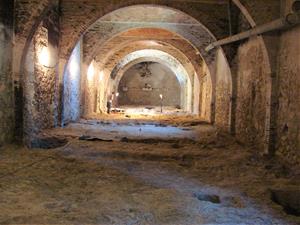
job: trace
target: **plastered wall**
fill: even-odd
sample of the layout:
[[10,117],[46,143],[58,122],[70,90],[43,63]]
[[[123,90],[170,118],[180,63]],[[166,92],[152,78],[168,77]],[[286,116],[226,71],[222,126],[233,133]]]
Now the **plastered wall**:
[[81,108],[81,42],[78,42],[78,43],[74,49],[70,58],[64,74],[64,85],[63,102],[64,100],[63,107],[63,123],[65,124],[79,119],[81,114],[80,110]]
[[[176,107],[181,105],[181,88],[175,74],[169,69],[161,64],[157,63],[149,63],[148,67],[150,74],[143,77],[142,74],[144,74],[143,65],[145,64],[138,64],[132,67],[124,73],[124,77],[120,80],[119,90],[120,94],[119,103],[121,105],[141,105],[160,106],[160,99],[159,95],[162,94],[163,96],[163,104],[166,106],[171,106]],[[143,90],[143,89],[147,83],[152,89],[151,91],[147,91]],[[123,91],[122,87],[127,87],[129,91]]]

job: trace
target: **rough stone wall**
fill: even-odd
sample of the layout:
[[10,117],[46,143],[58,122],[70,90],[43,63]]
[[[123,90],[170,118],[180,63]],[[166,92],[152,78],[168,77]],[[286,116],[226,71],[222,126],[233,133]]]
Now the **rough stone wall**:
[[[154,39],[143,41],[135,41],[135,39],[131,38],[130,42],[124,38],[116,38],[116,41],[109,43],[104,44],[103,48],[99,49],[99,56],[94,59],[100,62],[102,68],[106,68],[112,70],[118,63],[124,57],[132,52],[141,50],[146,49],[160,50],[169,54],[176,58],[186,69],[188,71],[194,72],[194,70],[199,74],[201,73],[201,69],[200,65],[202,61],[202,58],[196,54],[196,50],[184,40],[180,39],[172,40],[161,40],[157,43]],[[89,54],[85,59],[90,58]],[[91,62],[88,59],[87,62]]]
[[[291,163],[300,163],[300,27],[298,26],[290,30],[283,32],[280,41],[279,68],[279,78],[278,82],[279,88],[279,103],[277,125],[277,141],[278,139],[277,148],[278,148],[277,152]],[[286,9],[284,9],[285,13],[288,13],[292,2],[291,0],[286,0]]]
[[193,106],[192,112],[195,116],[196,115],[200,116],[201,108],[200,106],[201,102],[201,84],[199,78],[201,74],[198,74],[195,72],[193,84],[193,94],[192,98]]
[[55,2],[52,0],[33,0],[35,1],[29,0],[16,0],[15,7],[15,27],[16,39],[17,41],[21,41],[23,39],[27,39],[30,35],[32,28],[33,28],[36,21],[41,15],[44,10],[49,6],[51,2]]
[[30,142],[31,135],[37,132],[35,124],[36,116],[36,108],[32,106],[34,106],[35,81],[34,66],[35,54],[34,49],[34,45],[33,41],[32,41],[28,50],[26,57],[24,72],[24,77],[23,81],[24,85],[24,97],[25,95],[24,102],[24,127],[24,134],[26,141]]
[[4,1],[2,0],[0,3],[0,146],[11,141],[13,137],[13,131],[14,125],[13,121],[14,117],[13,90],[12,85],[12,51],[13,17],[13,1],[8,0]]
[[279,17],[281,0],[240,0],[241,2],[246,8],[257,25],[263,24],[271,21],[278,18]]
[[14,42],[14,60],[13,58],[14,63],[13,67],[14,73],[14,79],[17,85],[22,85],[22,81],[21,81],[23,74],[19,74],[20,70],[21,63],[24,50],[26,51],[30,44],[31,39],[29,39],[34,37],[34,33],[47,10],[50,9],[50,5],[56,4],[57,0],[34,0],[36,1],[28,0],[15,0],[15,7],[14,14],[15,18],[14,29],[15,33]]
[[49,127],[54,123],[53,119],[54,107],[55,81],[56,74],[55,73],[55,69],[50,68],[46,68],[39,63],[38,54],[40,54],[41,48],[41,42],[44,42],[44,34],[39,31],[41,31],[40,27],[35,38],[35,47],[34,51],[37,53],[35,59],[35,74],[36,78],[35,85],[35,106],[36,106],[39,120],[37,121],[38,125],[41,129]]
[[[166,106],[171,106],[175,107],[181,105],[180,98],[180,94],[181,90],[180,85],[175,74],[171,70],[164,66],[158,63],[150,63],[148,67],[150,74],[143,77],[144,71],[145,73],[143,64],[138,64],[126,71],[123,77],[120,82],[119,89],[120,96],[119,101],[119,105],[141,105],[160,106],[160,99],[159,95],[161,94],[164,96],[163,104]],[[147,91],[143,90],[145,84],[149,84],[153,88],[151,91]],[[127,87],[128,91],[123,91],[123,87]]]
[[14,15],[15,19],[14,28],[15,33],[14,36],[13,59],[13,78],[14,82],[15,104],[15,121],[16,127],[15,132],[16,140],[21,141],[23,137],[23,124],[27,122],[24,119],[24,113],[23,111],[25,99],[23,98],[24,94],[23,92],[26,87],[24,87],[24,82],[26,73],[25,68],[27,65],[25,64],[26,56],[28,52],[36,31],[38,27],[43,20],[47,15],[52,8],[58,6],[58,0],[14,0],[15,4]]
[[43,129],[54,127],[58,122],[57,107],[58,103],[56,86],[57,78],[57,67],[56,63],[58,59],[58,52],[57,50],[59,38],[58,19],[57,11],[52,11],[39,26],[36,32],[27,55],[27,61],[24,80],[24,94],[25,98],[24,115],[24,125],[25,141],[29,144],[33,142],[35,134],[36,134]]
[[65,71],[64,78],[64,88],[63,99],[64,103],[63,110],[63,123],[65,124],[79,119],[81,114],[80,109],[81,95],[80,90],[81,92],[81,42],[79,42],[73,51]]
[[239,47],[237,59],[238,63],[237,76],[237,94],[236,125],[236,135],[239,140],[244,143],[258,145],[261,149],[264,147],[266,118],[267,102],[267,82],[269,74],[268,73],[268,67],[264,58],[261,43],[257,38],[250,39]]
[[209,71],[206,65],[203,65],[203,70],[201,80],[201,88],[200,86],[201,99],[200,106],[201,118],[206,119],[204,120],[210,121],[211,119],[211,113],[212,95],[212,88],[210,74],[209,76]]
[[[224,27],[227,27],[227,15],[226,17],[227,8],[226,4],[218,4],[214,5],[210,4],[203,4],[195,1],[185,2],[183,5],[181,1],[167,0],[138,0],[132,1],[128,0],[116,1],[101,1],[89,0],[80,2],[76,0],[64,0],[62,3],[62,34],[63,38],[62,43],[63,50],[62,57],[66,57],[64,55],[69,53],[74,46],[72,46],[83,32],[88,29],[91,24],[106,14],[112,11],[123,7],[140,4],[151,4],[167,6],[183,11],[202,22],[213,31],[213,32],[218,38],[226,36],[227,32],[224,35]],[[132,17],[133,15],[127,15]]]
[[[101,19],[107,21],[102,24],[100,20],[90,28],[90,25],[107,13],[125,6],[131,5],[135,5],[139,3],[154,3],[160,5],[165,5],[180,9],[202,22],[209,27],[214,34],[219,33],[227,22],[226,19],[222,18],[224,14],[219,12],[226,9],[226,4],[217,4],[215,8],[210,4],[203,4],[195,2],[188,2],[188,4],[178,4],[173,1],[153,1],[121,1],[100,3],[92,1],[85,2],[83,7],[82,3],[76,4],[72,1],[62,1],[62,38],[60,56],[61,65],[60,74],[62,75],[62,68],[70,53],[70,51],[75,45],[80,35],[83,34],[89,26],[91,31],[97,33],[98,38],[93,39],[102,43],[109,40],[116,35],[134,28],[148,27],[166,29],[179,34],[189,40],[194,46],[200,50],[202,55],[205,59],[209,68],[213,70],[212,65],[215,55],[215,50],[208,53],[203,49],[214,39],[210,33],[195,20],[189,27],[184,24],[180,26],[180,22],[184,23],[187,18],[190,22],[192,18],[173,10],[167,9],[172,15],[166,18],[176,23],[160,23],[161,19],[165,19],[165,15],[161,17],[151,10],[147,10],[146,13],[137,12],[129,13],[123,10],[114,13],[114,17],[112,21],[107,23],[111,14]],[[137,22],[143,20],[143,18],[149,19],[154,19],[153,23],[127,23],[133,19]],[[179,18],[185,18],[177,23],[176,22],[177,14]],[[166,9],[159,8],[160,13]],[[206,14],[205,18],[199,18]],[[96,45],[94,49],[98,49]],[[211,73],[213,77],[216,75]],[[205,12],[202,15],[201,11]]]
[[110,76],[110,71],[109,71],[106,69],[105,69],[98,67],[97,69],[99,74],[97,78],[97,91],[96,89],[97,94],[96,113],[100,114],[106,112],[107,110],[107,101],[108,93],[111,93],[110,89],[111,89],[109,84],[111,81],[109,74]]
[[227,131],[229,130],[230,111],[231,97],[231,82],[230,78],[231,76],[231,72],[226,60],[223,56],[222,51],[218,50],[216,61],[216,90],[215,103],[214,101],[215,107],[215,123],[218,127],[223,129]]
[[87,68],[83,75],[84,77],[85,75],[84,88],[84,116],[88,117],[96,113],[98,109],[97,109],[99,101],[98,100],[98,95],[99,81],[99,75],[100,71],[95,61],[94,60],[88,65],[86,65]]

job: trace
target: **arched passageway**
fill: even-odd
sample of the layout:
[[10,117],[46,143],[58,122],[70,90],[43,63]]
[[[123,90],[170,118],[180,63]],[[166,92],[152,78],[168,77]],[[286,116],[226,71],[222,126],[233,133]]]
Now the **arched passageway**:
[[[90,0],[2,0],[0,4],[0,210],[0,224],[60,224],[252,224],[299,224],[299,176],[300,172],[299,137],[300,124],[299,103],[299,47],[300,0],[263,1],[259,0],[133,0],[100,1]],[[6,144],[13,140],[22,140],[27,147]]]
[[[66,64],[80,36],[84,34],[85,39],[92,41],[94,34],[99,33],[104,40],[118,29],[128,29],[128,25],[122,23],[122,17],[114,17],[113,12],[123,13],[124,17],[132,14],[124,11],[132,12],[139,7],[146,6],[150,9],[158,9],[155,20],[145,20],[145,27],[149,27],[152,22],[157,29],[159,22],[160,14],[165,16],[160,22],[186,25],[196,31],[197,39],[201,40],[205,45],[213,41],[214,37],[221,38],[227,35],[228,31],[224,27],[228,18],[226,13],[228,13],[227,2],[210,3],[216,7],[211,8],[207,2],[192,2],[185,5],[155,1],[156,6],[152,0],[141,0],[134,3],[125,1],[114,4],[95,4],[91,2],[84,3],[96,9],[89,11],[89,18],[83,19],[81,12],[74,10],[71,14],[69,1],[64,1],[59,5],[64,15],[61,24],[61,38],[59,58],[57,61],[58,76],[56,80],[54,98],[57,106],[53,112],[54,116],[53,121],[44,126],[56,126],[63,121],[63,97],[58,96],[63,93],[63,72],[66,68]],[[260,39],[255,43],[262,51],[264,64],[261,64],[263,73],[267,73],[266,83],[261,85],[259,89],[267,92],[266,99],[257,99],[263,102],[260,109],[252,113],[259,115],[251,118],[251,122],[246,122],[250,109],[245,110],[241,109],[246,103],[246,99],[243,103],[235,101],[239,94],[237,90],[238,86],[237,75],[233,75],[234,79],[232,81],[227,61],[222,51],[214,57],[207,58],[208,67],[212,84],[211,90],[212,94],[211,103],[204,101],[208,104],[199,103],[201,115],[205,114],[207,119],[223,127],[239,134],[242,139],[256,133],[251,139],[268,149],[270,145],[269,137],[274,135],[271,126],[275,126],[274,121],[274,114],[276,99],[274,92],[273,68],[276,63],[273,56],[274,51],[270,51],[272,43],[271,39]],[[17,18],[16,23],[18,30],[16,37],[17,47],[23,50],[14,52],[14,73],[16,89],[16,95],[22,96],[22,90],[27,88],[22,77],[26,75],[25,67],[26,57],[30,44],[45,18],[49,17],[49,12],[53,12],[58,6],[57,1],[41,1],[33,4],[19,3],[15,7],[19,9],[29,7],[35,8],[30,17],[21,19],[21,11],[17,10],[16,14]],[[254,5],[242,3],[238,0],[234,0],[233,5],[245,18],[244,23],[253,26],[276,18],[279,4],[273,4],[273,8],[265,19],[261,20],[253,9]],[[16,117],[16,123],[27,124],[27,112],[23,112],[22,102],[29,102],[18,96],[17,103],[20,107]],[[142,9],[129,27],[143,27],[139,19],[145,14]],[[244,128],[260,120],[264,120],[264,126],[253,126],[250,130]],[[199,33],[194,28],[198,28],[197,22],[201,22],[202,28],[209,27],[204,33]],[[72,32],[67,32],[74,20],[80,25]],[[199,49],[191,36],[187,40]],[[201,57],[206,58],[207,53],[200,48]],[[81,67],[84,75],[89,64],[83,63],[86,65]],[[35,125],[25,125],[16,129],[26,131],[26,127]],[[95,45],[86,45],[83,51],[90,52],[88,48]],[[170,18],[176,14],[177,21],[173,23]],[[108,36],[97,32],[100,29],[107,32]],[[211,67],[211,60],[219,64]],[[200,87],[200,99],[202,95],[201,90],[207,89]],[[240,68],[233,68],[235,74]],[[206,31],[212,35],[203,35]],[[75,3],[82,7],[82,2]],[[119,28],[111,29],[111,25]],[[101,17],[106,19],[101,22]],[[101,28],[101,23],[106,25]],[[31,18],[39,18],[35,21]],[[204,84],[200,80],[200,86]],[[252,98],[249,94],[246,98]],[[85,111],[80,109],[81,114]],[[177,30],[182,30],[179,26]],[[224,85],[224,81],[229,84]],[[24,113],[24,123],[22,119]],[[81,98],[85,95],[80,94]],[[73,19],[77,17],[82,19]],[[215,84],[219,81],[219,85]],[[251,132],[255,130],[259,132]]]
[[[25,130],[30,134],[33,126],[37,132],[44,128],[73,121],[91,112],[104,111],[107,99],[99,100],[97,96],[104,90],[98,90],[89,97],[90,92],[94,89],[88,89],[88,69],[91,64],[90,60],[94,59],[95,73],[109,73],[112,68],[106,67],[103,60],[109,56],[114,56],[117,51],[122,51],[130,44],[132,36],[144,38],[145,46],[141,45],[139,51],[156,45],[158,39],[162,45],[160,50],[168,52],[185,67],[190,78],[187,90],[181,93],[182,108],[186,111],[202,116],[205,120],[218,123],[226,129],[230,126],[230,115],[231,77],[229,68],[225,69],[225,73],[217,74],[216,66],[218,61],[225,62],[220,66],[228,67],[225,56],[222,52],[213,51],[208,54],[204,49],[207,44],[215,39],[211,32],[201,23],[189,15],[174,8],[157,5],[135,5],[114,10],[92,22],[87,30],[82,30],[82,41],[78,40],[76,36],[68,43],[78,43],[82,51],[79,59],[75,60],[71,53],[70,49],[64,48],[70,45],[60,46],[60,56],[67,55],[68,60],[54,58],[58,53],[55,44],[40,44],[47,46],[53,60],[44,72],[42,67],[33,68],[42,72],[49,73],[52,67],[53,72],[59,71],[59,76],[53,79],[53,89],[50,107],[56,106],[53,112],[46,111],[41,113],[41,108],[35,109],[36,113],[32,112],[31,105],[24,115]],[[39,127],[27,121],[36,121],[31,117],[35,113],[37,117],[49,114],[53,114],[53,121],[41,122]],[[75,87],[70,74],[70,70],[74,71],[72,67],[80,68],[80,72],[77,76]],[[35,45],[34,40],[39,37],[39,32],[47,38],[47,33],[43,34],[42,25],[39,26],[40,31],[36,32],[31,45]],[[134,23],[122,23],[135,11],[141,12],[132,17]],[[119,47],[114,49],[110,47],[113,41],[119,37]],[[148,30],[159,30],[156,41]],[[129,54],[135,50],[128,47],[124,53]],[[28,83],[28,79],[24,85],[24,90],[28,90]],[[217,95],[217,89],[224,98],[220,99]],[[183,42],[183,46],[177,47],[176,42]],[[101,49],[106,48],[111,50],[103,53]],[[29,99],[25,101],[25,109],[26,103],[32,101]],[[99,101],[104,107],[98,107]],[[90,101],[94,105],[89,109]],[[101,96],[109,96],[108,92]],[[28,92],[25,96],[31,96]],[[223,113],[224,109],[229,113]],[[37,49],[43,47],[36,46]],[[76,52],[76,47],[72,53]],[[38,58],[41,53],[37,53]]]
[[[276,94],[274,90],[275,79],[273,75],[276,62],[274,55],[274,51],[270,51],[272,43],[271,39],[264,38],[253,41],[253,45],[249,44],[248,47],[254,46],[260,49],[253,57],[258,61],[262,61],[260,70],[264,74],[262,82],[258,81],[258,92],[268,93],[259,99],[248,91],[243,92],[239,82],[252,83],[248,80],[239,79],[243,76],[243,65],[230,69],[226,57],[221,49],[208,53],[204,51],[208,44],[226,35],[222,28],[224,24],[220,23],[225,14],[215,12],[228,12],[225,3],[216,4],[216,9],[207,8],[200,9],[196,7],[192,10],[180,5],[169,4],[159,1],[154,6],[152,1],[139,1],[134,4],[126,1],[111,5],[92,5],[100,10],[91,11],[89,19],[81,19],[77,21],[80,25],[75,32],[66,32],[73,18],[81,13],[76,12],[70,15],[68,1],[64,1],[59,6],[54,2],[42,1],[36,5],[36,10],[32,15],[23,25],[17,20],[18,29],[24,31],[16,33],[16,39],[22,51],[14,52],[14,63],[16,103],[20,107],[15,117],[18,131],[25,131],[26,136],[31,133],[35,133],[45,128],[59,125],[64,123],[64,103],[63,72],[66,68],[66,64],[76,43],[81,35],[91,44],[87,46],[83,41],[83,62],[81,74],[87,74],[88,61],[97,57],[96,52],[101,49],[102,43],[108,43],[120,33],[133,29],[153,28],[169,30],[188,42],[197,50],[196,54],[200,54],[208,68],[203,71],[206,76],[199,78],[200,99],[207,95],[202,90],[211,90],[211,100],[199,101],[199,108],[195,104],[193,111],[199,110],[199,114],[220,127],[238,134],[240,139],[247,143],[247,137],[251,136],[251,141],[257,143],[268,152],[277,147],[269,140],[276,136],[275,128],[276,124]],[[39,47],[30,49],[42,26],[47,28],[47,18],[52,17],[50,23],[58,28],[57,7],[61,7],[64,14],[61,27],[62,33],[61,43],[57,44],[59,39],[53,38],[49,47],[49,51],[54,50],[50,56],[54,60],[55,68],[52,72],[58,74],[46,90],[51,89],[46,106],[39,106],[42,89],[34,91],[38,93],[30,97],[30,92],[24,92],[25,97],[23,102],[23,91],[29,90],[26,63],[26,55],[35,51],[38,56]],[[241,13],[252,27],[263,22],[253,12],[251,6],[235,0],[234,4]],[[83,116],[83,112],[85,91],[83,87],[85,82],[81,82],[80,95],[81,108],[77,110]],[[272,13],[263,21],[269,21],[277,17],[278,4],[274,4]],[[130,14],[137,9],[141,9],[133,19],[132,23],[123,23]],[[250,98],[259,105],[259,109],[253,111],[248,103]],[[43,67],[33,66],[34,73],[43,73]],[[196,11],[201,12],[205,9],[210,12],[208,17],[204,18],[202,13],[195,13]],[[238,60],[243,60],[247,54],[240,51]],[[149,11],[156,12],[154,17],[145,17]],[[37,103],[35,107],[29,104],[29,109],[26,104],[32,101]],[[41,110],[50,106],[56,110]],[[205,6],[206,3],[190,3],[192,4]],[[35,21],[28,21],[34,16],[39,19]],[[50,114],[52,115],[52,120],[44,119]],[[94,40],[100,40],[97,45],[92,44]],[[17,7],[22,8],[24,3],[18,3]],[[211,87],[207,88],[206,82],[211,82]],[[91,46],[95,46],[94,51],[90,51]],[[37,124],[28,121],[41,121]],[[163,19],[159,21],[160,15],[164,15]],[[59,35],[55,31],[53,36]],[[86,79],[83,75],[81,81]],[[265,123],[259,123],[262,119]],[[249,126],[252,129],[244,129]],[[203,44],[198,43],[200,39]],[[249,114],[254,116],[248,118]],[[254,126],[250,124],[261,124]],[[89,59],[86,63],[84,59]],[[51,73],[49,69],[46,73]],[[38,84],[35,89],[39,89]],[[59,46],[59,55],[57,50]]]
[[[105,60],[112,61],[110,56],[114,56],[123,49],[126,55],[135,50],[129,48],[125,50],[125,46],[130,46],[134,37],[136,42],[138,37],[148,43],[144,48],[149,48],[149,44],[159,40],[163,45],[159,50],[164,50],[166,43],[182,52],[190,61],[198,77],[194,76],[195,80],[190,82],[197,85],[193,89],[199,91],[193,93],[191,111],[199,115],[206,120],[214,123],[225,130],[239,131],[241,140],[255,133],[251,139],[255,142],[259,142],[262,147],[268,148],[269,144],[270,128],[273,124],[272,119],[272,88],[270,77],[266,78],[266,82],[258,88],[263,92],[267,91],[266,99],[261,98],[257,101],[263,101],[261,109],[257,110],[254,114],[261,110],[266,112],[258,114],[259,120],[264,120],[263,125],[254,127],[246,135],[244,128],[253,122],[244,122],[250,110],[237,110],[245,105],[245,101],[236,103],[235,99],[240,95],[237,91],[238,87],[237,74],[232,80],[232,73],[225,55],[221,48],[207,53],[204,48],[216,39],[215,37],[221,37],[222,33],[219,26],[207,28],[208,21],[213,22],[213,17],[206,20],[194,15],[190,16],[185,9],[180,10],[181,6],[164,6],[164,4],[152,5],[128,5],[124,2],[124,7],[112,8],[105,14],[94,14],[93,19],[79,22],[86,25],[79,27],[83,40],[81,44],[82,50],[80,70],[80,88],[77,88],[78,93],[69,93],[71,88],[63,85],[73,83],[66,80],[64,75],[67,70],[67,62],[70,58],[72,49],[78,41],[77,30],[66,45],[63,37],[59,53],[55,49],[55,43],[51,57],[57,56],[54,64],[58,66],[52,71],[59,74],[53,81],[54,88],[47,104],[51,107],[55,105],[53,112],[48,111],[42,112],[41,108],[48,108],[38,106],[35,113],[30,109],[24,111],[24,133],[30,133],[34,130],[39,131],[44,128],[66,123],[79,118],[69,115],[84,115],[86,102],[90,102],[86,98],[86,76],[91,60],[95,59],[101,73],[110,73],[111,68],[108,69]],[[262,64],[263,73],[271,74],[268,52],[261,38],[262,52],[265,64]],[[54,19],[56,15],[54,5],[45,7],[40,19],[44,23],[43,19],[51,14]],[[237,1],[233,1],[250,22],[252,27],[255,22],[242,4]],[[191,51],[186,48],[178,47],[179,42],[186,43],[191,49],[195,49],[196,58],[190,55]],[[36,117],[46,117],[49,113],[54,115],[51,122],[40,119],[33,119],[31,115],[36,114]],[[150,29],[160,29],[169,32],[169,35],[161,31],[156,39],[151,34]],[[30,47],[29,40],[33,41],[39,32],[32,30],[25,45]],[[71,106],[70,96],[77,96],[76,103],[80,108]],[[132,23],[124,23],[129,15],[133,15],[135,11],[141,12],[132,17]],[[26,61],[22,61],[20,74],[26,74],[24,66]],[[107,99],[103,99],[101,112],[105,107]],[[39,126],[27,121],[41,121]],[[26,80],[22,88],[28,91]],[[62,27],[71,21],[64,20]],[[39,22],[37,22],[36,29],[40,29]],[[26,110],[26,102],[32,101],[29,99],[24,101]],[[117,40],[119,45],[112,47]],[[34,67],[35,70],[43,70],[42,68]],[[97,110],[96,101],[93,111]],[[257,121],[254,115],[251,121]],[[97,92],[92,99],[97,99]],[[150,16],[148,12],[156,12]],[[141,44],[139,50],[144,49]],[[174,57],[179,59],[177,53]],[[238,68],[233,68],[235,73]],[[64,34],[65,38],[70,34]],[[25,96],[31,96],[28,92]],[[26,46],[25,53],[28,50]],[[121,59],[116,57],[117,61]]]
[[[214,56],[213,52],[208,54],[204,50],[205,40],[209,42],[213,37],[203,25],[191,17],[185,14],[167,7],[139,5],[120,9],[110,13],[101,18],[85,33],[84,38],[86,48],[84,52],[85,68],[82,73],[88,75],[88,69],[91,64],[90,60],[95,59],[93,64],[95,73],[100,73],[107,77],[123,57],[119,57],[121,51],[126,54],[129,54],[135,50],[129,47],[125,50],[125,45],[129,46],[130,41],[144,38],[144,42],[139,42],[146,46],[141,45],[140,50],[159,45],[153,38],[152,31],[157,30],[158,34],[156,38],[162,43],[160,50],[170,52],[165,43],[176,49],[169,40],[187,41],[187,46],[194,50],[194,56],[192,61],[187,63],[185,58],[191,58],[191,51],[185,52],[189,49],[180,50],[182,56],[173,51],[172,55],[181,61],[184,66],[188,68],[190,86],[192,86],[185,94],[181,94],[181,102],[185,102],[183,107],[186,111],[205,116],[208,121],[215,121],[215,113],[217,108],[223,112],[216,112],[223,117],[216,117],[221,120],[217,122],[229,128],[230,118],[224,116],[223,110],[227,108],[229,113],[230,105],[231,82],[230,73],[224,54],[220,53]],[[101,84],[96,88],[88,86],[85,90],[86,115],[95,112],[105,112],[107,97],[111,93],[104,93],[109,87],[109,80],[101,80],[105,87],[100,90]],[[123,23],[133,10],[141,12],[134,20],[145,21],[142,23]],[[216,104],[216,89],[220,92],[227,92],[228,98],[223,98]],[[217,61],[221,62],[222,69],[226,72],[217,74],[216,65]],[[164,21],[160,23],[156,22],[160,14],[170,15],[170,17],[164,16]],[[119,41],[118,45],[124,47],[111,47],[115,39]],[[195,38],[196,33],[204,35],[202,40]],[[110,32],[105,32],[109,26],[113,26]],[[219,79],[219,84],[216,83],[216,75],[220,76]],[[104,100],[98,99],[99,93]],[[99,104],[103,106],[98,107],[92,104]],[[96,45],[93,44],[93,40],[97,40]],[[148,12],[155,12],[155,9],[159,14]],[[88,85],[94,83],[87,81]],[[179,24],[177,19],[181,18]],[[123,42],[129,44],[119,44]],[[106,57],[110,55],[110,59]],[[111,63],[112,60],[115,64]]]

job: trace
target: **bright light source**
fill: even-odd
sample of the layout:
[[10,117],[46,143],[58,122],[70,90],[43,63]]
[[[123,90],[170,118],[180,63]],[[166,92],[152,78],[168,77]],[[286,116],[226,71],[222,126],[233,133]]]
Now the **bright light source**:
[[44,45],[41,49],[41,50],[38,57],[39,61],[40,64],[46,67],[49,67],[49,63],[50,59],[49,52],[48,48],[45,46]]
[[87,73],[88,77],[88,80],[91,81],[93,80],[95,72],[95,68],[94,67],[93,62],[92,62],[89,67],[88,70],[88,75]]
[[162,98],[163,100],[163,95],[162,94],[159,95],[161,100]]
[[119,93],[116,93],[116,97],[119,97]]

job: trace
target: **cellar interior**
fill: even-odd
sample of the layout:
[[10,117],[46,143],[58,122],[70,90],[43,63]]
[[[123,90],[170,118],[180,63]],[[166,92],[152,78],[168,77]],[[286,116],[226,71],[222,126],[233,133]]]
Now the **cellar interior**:
[[79,0],[0,0],[0,224],[230,224],[295,225],[300,224],[300,0],[117,0],[113,1]]

